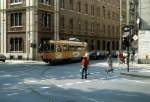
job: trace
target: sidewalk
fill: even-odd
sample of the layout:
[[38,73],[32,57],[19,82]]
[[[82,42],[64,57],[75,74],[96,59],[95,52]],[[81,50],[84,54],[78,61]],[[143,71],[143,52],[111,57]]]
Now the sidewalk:
[[122,72],[119,74],[123,75],[135,77],[148,78],[150,78],[150,64],[141,64],[133,63],[135,64],[130,64],[130,67],[134,68],[133,67],[137,68],[137,67],[142,69],[139,70],[130,70],[130,72]]
[[148,78],[150,78],[150,71],[149,73],[145,72],[123,72],[119,74],[129,76],[135,77]]

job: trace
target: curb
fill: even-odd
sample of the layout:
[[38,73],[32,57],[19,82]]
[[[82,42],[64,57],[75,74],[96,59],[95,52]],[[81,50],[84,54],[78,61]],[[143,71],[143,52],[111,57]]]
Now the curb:
[[26,61],[24,60],[20,61],[16,61],[18,60],[14,61],[13,60],[11,61],[6,61],[6,63],[10,63],[19,64],[28,64],[39,63],[43,63],[45,62],[39,61]]
[[122,75],[130,76],[135,77],[148,78],[150,78],[150,75],[146,75],[138,73],[119,73]]

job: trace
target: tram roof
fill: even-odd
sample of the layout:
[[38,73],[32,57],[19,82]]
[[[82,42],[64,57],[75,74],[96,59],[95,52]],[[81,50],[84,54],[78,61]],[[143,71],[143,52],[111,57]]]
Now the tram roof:
[[56,40],[58,41],[54,40],[49,40],[49,43],[51,43],[59,45],[67,45],[80,46],[87,46],[87,43],[85,42],[74,41],[62,40]]

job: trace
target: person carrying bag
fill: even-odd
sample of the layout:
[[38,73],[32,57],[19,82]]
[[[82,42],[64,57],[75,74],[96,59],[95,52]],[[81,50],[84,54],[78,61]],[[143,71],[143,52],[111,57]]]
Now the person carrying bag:
[[81,62],[81,66],[82,72],[81,70],[82,76],[81,78],[83,79],[87,79],[87,70],[89,62],[87,57],[84,56]]

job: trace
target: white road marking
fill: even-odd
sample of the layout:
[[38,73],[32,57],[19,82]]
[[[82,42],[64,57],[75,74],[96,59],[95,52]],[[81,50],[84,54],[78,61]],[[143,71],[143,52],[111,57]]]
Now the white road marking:
[[66,83],[65,85],[69,86],[74,84],[76,83]]
[[43,89],[49,89],[51,87],[40,87]]
[[28,81],[28,82],[32,83],[36,83],[38,81],[32,80]]
[[55,85],[58,87],[63,87],[65,85]]
[[66,77],[61,77],[59,78],[64,79]]
[[99,74],[101,72],[96,72],[96,74]]
[[93,82],[89,80],[85,80],[87,81],[83,81],[86,83]]
[[40,80],[43,81],[47,81],[45,80]]
[[75,82],[78,84],[84,83],[82,82]]
[[20,93],[10,93],[12,94],[7,94],[7,96],[13,96],[18,94]]
[[12,84],[3,84],[4,86],[8,86]]

